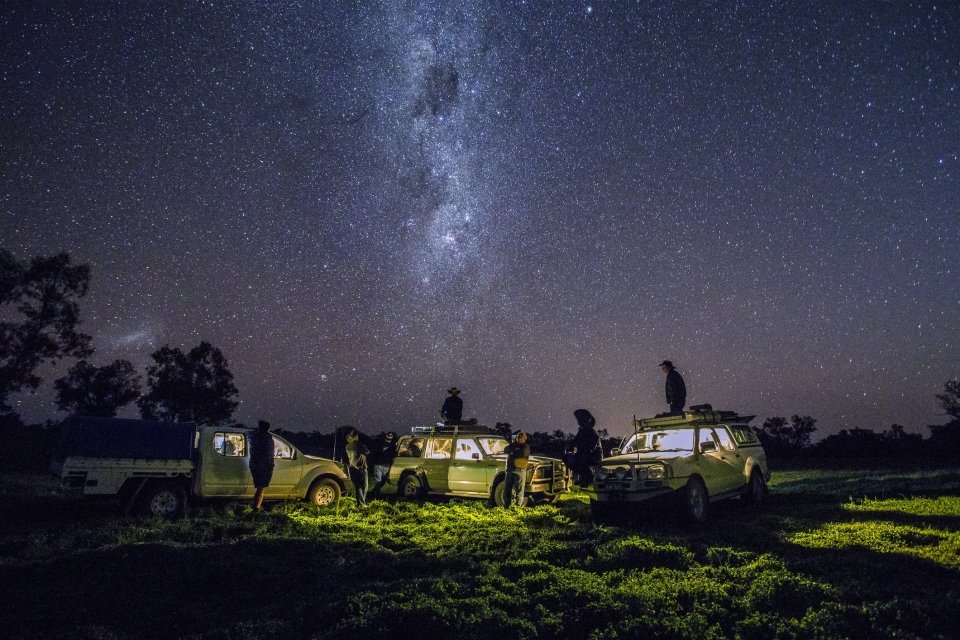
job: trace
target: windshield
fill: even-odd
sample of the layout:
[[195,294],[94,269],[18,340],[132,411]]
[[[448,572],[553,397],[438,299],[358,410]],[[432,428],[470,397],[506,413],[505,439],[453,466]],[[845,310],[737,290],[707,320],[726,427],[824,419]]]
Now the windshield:
[[622,453],[648,452],[655,451],[687,451],[692,452],[694,448],[694,429],[668,429],[666,430],[640,432],[629,437],[622,448]]

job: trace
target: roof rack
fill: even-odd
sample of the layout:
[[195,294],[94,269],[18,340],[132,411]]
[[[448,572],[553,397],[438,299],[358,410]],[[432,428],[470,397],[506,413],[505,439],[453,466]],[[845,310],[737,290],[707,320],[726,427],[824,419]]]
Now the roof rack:
[[469,434],[493,434],[497,432],[485,425],[467,424],[458,424],[452,425],[436,424],[434,425],[419,425],[412,427],[411,432],[417,435],[429,435],[442,434],[446,435]]
[[748,424],[755,416],[742,416],[734,411],[701,410],[689,411],[675,414],[661,414],[652,418],[638,419],[634,417],[633,423],[634,429],[638,431],[676,426],[726,423],[727,424]]

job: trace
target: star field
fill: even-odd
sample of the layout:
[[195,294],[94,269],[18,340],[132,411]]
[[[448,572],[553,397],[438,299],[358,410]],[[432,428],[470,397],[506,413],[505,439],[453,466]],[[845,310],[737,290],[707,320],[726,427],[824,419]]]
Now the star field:
[[[897,422],[914,431],[942,420],[934,395],[960,370],[960,7],[953,3],[723,3],[719,4],[460,2],[223,3],[6,3],[0,11],[0,243],[22,258],[64,250],[92,267],[91,292],[82,304],[84,329],[95,336],[96,365],[127,357],[140,369],[163,343],[188,348],[205,339],[224,350],[240,392],[239,420],[266,418],[282,428],[325,431],[349,422],[371,432],[433,421],[450,384],[462,388],[466,415],[534,430],[575,429],[572,410],[586,406],[612,434],[628,431],[630,417],[665,410],[660,360],[671,358],[687,380],[689,404],[703,402],[761,416],[807,414],[819,418],[820,435],[852,426],[882,430]],[[40,421],[55,414],[47,371],[46,392],[19,398],[23,417]]]

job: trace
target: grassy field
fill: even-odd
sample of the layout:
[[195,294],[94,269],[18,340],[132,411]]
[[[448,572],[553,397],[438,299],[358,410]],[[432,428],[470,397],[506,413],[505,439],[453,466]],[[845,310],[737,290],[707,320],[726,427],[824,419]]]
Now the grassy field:
[[399,502],[389,498],[360,511],[349,498],[327,511],[288,502],[252,518],[239,503],[194,508],[188,518],[172,522],[117,517],[109,508],[79,505],[60,498],[51,482],[34,476],[0,475],[0,637],[9,638],[390,638],[698,638],[960,638],[960,472],[959,468],[920,472],[791,471],[775,475],[769,505],[758,514],[732,502],[713,506],[709,523],[693,529],[654,517],[623,527],[593,525],[585,496],[575,493],[552,505],[520,510],[493,509],[475,501]]

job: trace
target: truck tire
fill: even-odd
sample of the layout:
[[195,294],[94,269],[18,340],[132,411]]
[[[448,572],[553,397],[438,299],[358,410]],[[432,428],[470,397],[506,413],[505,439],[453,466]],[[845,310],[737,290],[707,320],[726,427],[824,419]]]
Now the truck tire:
[[177,483],[166,481],[148,483],[141,493],[139,500],[141,514],[161,518],[175,518],[184,514],[186,500],[186,491]]
[[421,478],[416,473],[408,473],[400,479],[398,487],[398,493],[402,498],[410,500],[420,499],[426,494],[426,488]]
[[751,507],[756,508],[760,507],[764,503],[767,491],[767,486],[762,474],[759,470],[755,469],[752,472],[742,497],[745,503]]
[[[518,496],[519,496],[519,484],[515,485],[516,489],[509,503],[505,494],[505,477],[501,477],[496,483],[492,492],[494,506],[505,506],[509,504],[515,504]],[[525,506],[530,502],[530,497],[525,495],[524,502],[525,503],[519,506]]]
[[338,483],[331,478],[321,478],[314,481],[307,492],[306,501],[314,506],[323,507],[334,505],[339,501],[342,492]]
[[681,493],[681,514],[686,521],[692,523],[701,523],[706,519],[709,501],[707,489],[699,477],[691,477],[687,484]]

